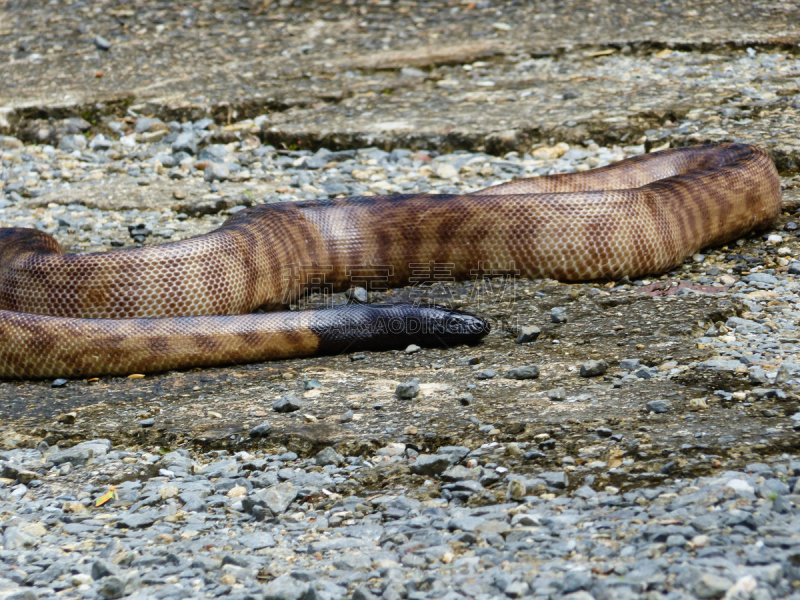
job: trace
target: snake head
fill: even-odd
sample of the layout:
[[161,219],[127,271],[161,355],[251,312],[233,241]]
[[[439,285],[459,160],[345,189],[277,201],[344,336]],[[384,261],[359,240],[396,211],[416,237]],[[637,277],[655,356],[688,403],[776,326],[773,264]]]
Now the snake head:
[[407,318],[411,323],[420,323],[418,336],[420,340],[413,342],[420,345],[429,346],[449,346],[461,344],[476,344],[491,331],[490,324],[485,320],[469,313],[434,305],[429,307],[410,307]]
[[411,344],[427,347],[448,347],[463,344],[476,344],[489,332],[490,326],[485,320],[470,314],[438,306],[418,306],[411,304],[367,305],[352,304],[314,312],[309,328],[320,338],[320,353],[335,353],[362,350],[379,350],[402,349]]

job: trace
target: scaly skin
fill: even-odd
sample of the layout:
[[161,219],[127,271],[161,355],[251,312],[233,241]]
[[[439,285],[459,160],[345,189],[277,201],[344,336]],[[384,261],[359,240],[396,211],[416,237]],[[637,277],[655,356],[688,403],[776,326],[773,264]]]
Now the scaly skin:
[[[311,286],[309,275],[322,273],[330,291],[339,291],[352,285],[353,266],[384,273],[389,286],[406,285],[421,265],[444,265],[449,277],[468,280],[478,268],[514,269],[522,278],[547,277],[564,281],[614,279],[660,273],[673,268],[704,247],[722,244],[771,223],[781,210],[780,182],[774,164],[764,151],[738,143],[671,150],[632,158],[594,171],[521,180],[464,195],[410,195],[262,205],[238,213],[215,232],[166,245],[91,254],[62,254],[52,236],[30,229],[0,228],[0,377],[40,377],[115,374],[310,355],[320,352],[318,334],[291,313],[244,315],[260,307],[272,309],[283,307]],[[240,315],[184,321],[175,319],[191,315]]]

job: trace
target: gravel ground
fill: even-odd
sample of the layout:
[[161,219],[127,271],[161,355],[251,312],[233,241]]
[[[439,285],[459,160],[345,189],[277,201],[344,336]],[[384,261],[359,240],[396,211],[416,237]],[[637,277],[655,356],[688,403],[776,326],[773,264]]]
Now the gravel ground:
[[[423,192],[464,193],[516,178],[586,170],[644,152],[644,146],[600,147],[591,140],[573,147],[565,143],[535,149],[532,154],[509,153],[503,156],[463,152],[441,155],[436,151],[411,151],[399,148],[389,152],[373,148],[332,152],[324,148],[315,152],[280,150],[261,144],[253,134],[266,119],[265,115],[221,130],[209,119],[184,123],[165,123],[156,118],[142,117],[107,121],[108,128],[120,132],[116,135],[97,133],[86,137],[79,132],[89,129],[89,123],[75,117],[58,123],[61,128],[78,132],[62,134],[56,147],[48,144],[26,145],[12,136],[1,137],[3,168],[0,178],[2,225],[30,226],[67,237],[67,247],[77,251],[180,239],[215,228],[229,215],[251,204],[281,201],[325,199],[329,197]],[[232,132],[243,139],[225,144],[213,143],[215,137]],[[129,210],[107,210],[121,205]]]
[[[525,445],[489,443],[474,449],[461,446],[441,447],[436,455],[419,454],[410,446],[393,442],[370,456],[342,456],[330,447],[307,460],[290,451],[279,454],[219,451],[193,457],[185,450],[153,453],[113,447],[101,438],[64,449],[46,447],[1,453],[5,474],[15,473],[0,486],[0,512],[3,518],[0,585],[2,598],[205,598],[326,599],[521,598],[743,598],[766,599],[790,596],[798,581],[800,463],[785,455],[735,471],[622,493],[614,485],[595,490],[592,477],[566,495],[567,471],[542,472],[536,479],[522,476],[496,462],[525,452]],[[376,475],[380,465],[411,469],[423,481],[412,493],[398,489],[362,497],[334,492],[358,475]],[[501,501],[474,505],[490,486],[506,492]],[[102,482],[124,473],[128,476],[112,488]],[[441,493],[425,493],[441,479]]]
[[85,252],[178,240],[214,229],[242,207],[267,202],[415,192],[464,193],[516,178],[585,170],[660,147],[737,140],[767,147],[784,177],[784,213],[772,229],[696,255],[686,265],[660,277],[572,285],[521,281],[488,280],[368,293],[372,300],[432,297],[489,318],[494,330],[479,347],[362,354],[130,378],[0,383],[0,598],[200,598],[309,599],[684,598],[743,600],[800,597],[800,420],[798,179],[800,87],[797,4],[782,1],[457,3],[219,2],[176,7],[139,1],[60,3],[12,2],[0,7],[0,73],[0,226],[33,226],[56,235],[66,251]]

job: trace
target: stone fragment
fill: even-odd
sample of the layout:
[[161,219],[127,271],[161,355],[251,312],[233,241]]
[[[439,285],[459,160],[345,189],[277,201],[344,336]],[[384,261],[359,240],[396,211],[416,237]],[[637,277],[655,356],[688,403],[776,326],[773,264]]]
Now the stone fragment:
[[708,408],[707,402],[705,398],[691,398],[687,403],[687,408],[692,411],[697,411],[704,410]]
[[111,575],[117,575],[121,572],[117,565],[101,559],[93,562],[91,568],[91,576],[95,581]]
[[70,135],[63,135],[58,144],[58,149],[67,152],[79,151],[84,150],[87,146],[87,140],[83,135],[77,134]]
[[[761,283],[772,284],[774,285],[780,283],[777,277],[766,273],[752,273],[748,275],[745,275],[742,279],[748,283]],[[775,236],[780,239],[775,240],[771,240],[777,242],[781,241],[780,236]]]
[[142,133],[160,131],[168,130],[170,128],[158,118],[148,117],[138,117],[134,125],[134,131],[137,133]]
[[453,464],[462,461],[470,452],[470,449],[465,446],[442,446],[437,450],[437,454],[448,456]]
[[726,321],[725,326],[739,333],[764,333],[768,331],[766,327],[754,321],[738,317],[731,317]]
[[305,379],[303,383],[304,390],[309,390],[321,388],[321,383],[316,379]]
[[446,469],[445,471],[441,473],[441,479],[448,481],[459,481],[468,479],[473,480],[477,480],[481,478],[482,473],[480,468],[469,468],[462,465],[456,465]]
[[157,519],[157,514],[150,512],[145,513],[137,513],[131,514],[117,521],[116,526],[117,528],[140,529],[148,528],[155,523]]
[[538,378],[540,374],[540,365],[529,365],[527,366],[512,368],[503,376],[508,379],[512,379],[521,380]]
[[624,359],[620,361],[620,369],[630,371],[634,371],[639,368],[640,364],[639,359]]
[[523,480],[517,479],[513,479],[508,483],[507,492],[507,498],[513,500],[520,501],[524,499],[526,495],[527,489],[525,484]]
[[280,413],[286,413],[298,411],[305,406],[305,402],[295,395],[290,393],[283,396],[278,400],[273,403],[273,411]]
[[793,378],[799,367],[796,364],[788,362],[784,362],[778,369],[775,381],[775,385],[782,385],[789,381],[789,380]]
[[452,179],[458,176],[458,170],[454,165],[447,163],[441,163],[436,168],[436,172],[437,176],[443,179]]
[[768,383],[767,375],[763,368],[759,366],[754,366],[750,368],[749,378],[750,382],[756,384],[760,385]]
[[353,592],[351,600],[379,600],[379,596],[375,595],[366,585],[357,586]]
[[419,394],[420,390],[418,377],[411,380],[398,384],[395,390],[396,396],[400,399],[413,399]]
[[665,413],[671,410],[672,406],[668,401],[659,399],[648,402],[646,405],[646,409],[651,412],[660,414]]
[[58,466],[63,463],[70,462],[75,466],[81,466],[85,464],[92,458],[98,456],[103,456],[109,452],[111,448],[111,442],[106,439],[98,439],[80,443],[66,450],[55,452],[48,457],[49,461]]
[[591,570],[574,568],[567,571],[564,575],[562,592],[566,594],[582,590],[590,590],[593,582]]
[[243,545],[252,550],[258,550],[263,548],[275,546],[276,542],[271,534],[264,532],[257,532],[240,538],[240,541]]
[[230,177],[230,171],[226,163],[210,162],[204,170],[204,179],[206,182],[221,181],[227,181]]
[[11,527],[7,527],[2,537],[3,547],[6,551],[19,550],[27,548],[34,548],[38,543],[35,537],[25,532],[21,531],[18,527],[13,526]]
[[734,583],[726,578],[712,573],[708,573],[701,576],[693,586],[693,592],[698,598],[705,599],[712,599],[721,598]]
[[97,49],[102,51],[106,51],[110,50],[111,46],[111,42],[105,38],[99,35],[96,35],[93,40],[94,45]]
[[535,326],[521,326],[518,330],[518,334],[516,339],[516,343],[520,344],[533,342],[537,339],[541,332],[540,328]]
[[606,373],[607,367],[606,361],[589,360],[582,364],[580,368],[580,376],[586,378],[600,376]]
[[485,518],[477,516],[466,516],[455,517],[451,518],[448,523],[448,529],[451,531],[457,530],[466,531],[474,531],[480,525],[486,522]]
[[291,482],[285,481],[264,490],[260,490],[254,494],[249,494],[243,501],[243,508],[248,512],[255,514],[252,510],[248,510],[245,501],[250,501],[251,506],[261,505],[267,508],[275,515],[284,513],[297,496],[297,490]]
[[504,591],[506,595],[512,598],[520,598],[526,596],[530,590],[530,586],[527,582],[518,580],[514,580],[505,587]]
[[710,359],[697,364],[698,369],[707,369],[719,371],[733,371],[737,372],[742,369],[746,371],[746,369],[743,363],[737,360],[721,359]]
[[230,155],[230,153],[224,145],[218,144],[213,144],[205,147],[197,154],[198,161],[208,161],[218,163],[222,163],[225,161],[225,157]]
[[251,428],[249,432],[249,437],[254,438],[267,437],[272,429],[270,422],[265,421]]
[[556,471],[552,472],[543,472],[537,476],[546,482],[546,486],[558,489],[565,489],[569,484],[569,479],[568,474],[564,471]]
[[317,465],[322,466],[332,465],[339,466],[344,462],[344,457],[342,456],[331,447],[327,447],[317,453],[315,457],[316,463]]
[[445,471],[451,464],[451,458],[447,455],[440,455],[420,454],[415,461],[410,467],[411,472],[419,475],[430,476],[439,475]]
[[103,579],[97,589],[97,593],[104,598],[109,599],[114,599],[123,597],[125,595],[126,587],[126,582],[122,578],[115,576],[110,576]]
[[171,148],[174,154],[181,152],[186,152],[187,154],[194,155],[197,153],[197,141],[193,132],[187,131],[179,134],[172,144]]

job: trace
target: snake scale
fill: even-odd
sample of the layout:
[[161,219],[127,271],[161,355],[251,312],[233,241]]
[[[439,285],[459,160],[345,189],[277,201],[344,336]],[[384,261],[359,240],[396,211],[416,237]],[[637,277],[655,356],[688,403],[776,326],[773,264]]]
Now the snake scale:
[[381,270],[389,287],[412,282],[416,264],[447,264],[450,277],[463,281],[484,266],[513,267],[521,277],[569,281],[631,277],[668,271],[704,247],[721,244],[768,225],[781,212],[780,182],[774,164],[765,151],[743,144],[723,144],[667,150],[635,157],[586,172],[518,180],[465,195],[403,195],[261,205],[240,211],[214,232],[169,244],[86,254],[63,254],[52,236],[34,229],[0,228],[0,376],[8,378],[67,377],[127,374],[305,356],[364,348],[404,347],[407,343],[443,343],[476,342],[488,331],[484,320],[439,308],[348,306],[329,310],[252,313],[255,309],[276,310],[323,280],[332,292],[349,288],[359,267]]

